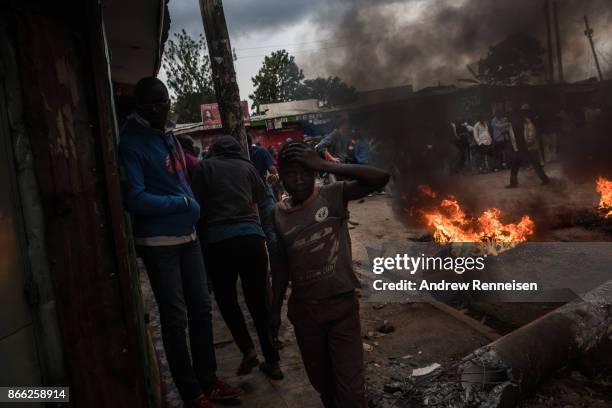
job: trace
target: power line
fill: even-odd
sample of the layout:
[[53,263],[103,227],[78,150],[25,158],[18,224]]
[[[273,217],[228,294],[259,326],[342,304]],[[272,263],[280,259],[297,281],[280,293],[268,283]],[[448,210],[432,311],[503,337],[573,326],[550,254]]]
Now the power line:
[[601,49],[597,48],[597,52],[599,55],[603,60],[609,69],[612,67],[612,59],[608,54],[604,53]]
[[605,51],[601,46],[596,46],[597,50],[600,54],[608,59],[612,59],[612,52]]
[[330,39],[331,40],[317,40],[301,42],[283,44],[273,45],[260,46],[254,47],[236,48],[236,51],[254,50],[258,49],[277,48],[293,47],[294,46],[310,44],[319,43],[330,42],[335,41]]
[[[312,53],[325,50],[341,48],[347,47],[349,45],[336,45],[338,46],[325,47],[313,49],[304,50],[292,51],[291,54],[294,55],[298,55],[303,54]],[[268,54],[256,54],[258,55],[237,56],[236,58],[237,60],[250,58],[263,57],[270,55]]]

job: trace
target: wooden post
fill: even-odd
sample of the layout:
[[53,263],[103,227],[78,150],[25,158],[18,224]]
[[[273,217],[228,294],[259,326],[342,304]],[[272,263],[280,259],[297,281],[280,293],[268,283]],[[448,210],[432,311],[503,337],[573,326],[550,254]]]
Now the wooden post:
[[234,68],[232,50],[221,0],[200,0],[199,2],[207,41],[216,96],[222,120],[223,131],[237,139],[248,154],[248,147],[238,86]]
[[554,72],[553,51],[552,38],[551,15],[551,0],[547,0],[544,6],[544,10],[546,15],[547,39],[548,68],[548,83],[554,83],[554,79],[555,75]]
[[557,52],[557,59],[558,77],[560,84],[565,82],[564,78],[563,65],[562,52],[562,48],[560,34],[560,26],[558,12],[558,2],[554,0],[553,7],[553,15],[555,27],[555,32]]

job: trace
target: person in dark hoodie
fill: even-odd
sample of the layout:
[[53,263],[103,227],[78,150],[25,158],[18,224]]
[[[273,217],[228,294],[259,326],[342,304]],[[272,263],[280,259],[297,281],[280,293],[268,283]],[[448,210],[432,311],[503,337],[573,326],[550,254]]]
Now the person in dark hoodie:
[[[138,105],[135,113],[129,116],[122,130],[119,149],[125,204],[133,219],[133,233],[138,252],[144,262],[159,309],[163,342],[172,376],[186,407],[193,408],[212,408],[211,400],[232,399],[242,393],[216,378],[216,361],[213,341],[211,308],[201,248],[194,228],[200,214],[200,208],[189,186],[186,171],[186,163],[182,149],[173,134],[165,130],[169,109],[169,96],[165,86],[158,78],[148,77],[139,81],[134,90]],[[188,326],[192,355],[188,352],[186,332]]]
[[262,229],[256,207],[266,196],[266,190],[262,179],[237,140],[230,136],[221,136],[211,147],[207,157],[194,168],[192,186],[196,198],[202,206],[202,216],[198,225],[199,237],[207,237],[204,251],[207,268],[211,276],[215,298],[224,319],[236,343],[244,356],[236,375],[247,375],[259,362],[237,298],[237,279],[239,275],[246,303],[254,322],[265,361],[259,368],[271,379],[283,379],[283,374],[279,367],[279,354],[272,342],[269,321],[269,310],[266,299],[268,260],[265,241],[266,237]]

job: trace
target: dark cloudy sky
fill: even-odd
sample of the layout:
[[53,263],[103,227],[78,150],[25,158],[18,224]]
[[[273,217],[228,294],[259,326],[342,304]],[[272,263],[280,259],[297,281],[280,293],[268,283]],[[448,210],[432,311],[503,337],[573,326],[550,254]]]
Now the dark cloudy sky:
[[[247,98],[253,91],[251,79],[257,72],[263,62],[263,56],[283,47],[296,56],[297,63],[301,65],[316,55],[325,42],[320,42],[319,31],[313,31],[313,17],[321,13],[329,14],[338,6],[327,0],[223,0],[225,11],[233,49],[235,48],[238,59],[235,63],[242,100]],[[198,0],[170,0],[171,33],[184,29],[195,36],[203,32]],[[310,68],[305,70],[313,75],[325,72]]]
[[[464,64],[475,63],[480,56],[485,54],[489,46],[515,31],[528,31],[545,41],[545,20],[541,8],[544,0],[223,0],[232,43],[239,59],[235,62],[242,99],[247,99],[253,90],[251,80],[261,66],[264,55],[281,48],[288,49],[308,77],[320,75],[339,75],[359,89],[366,89],[411,83],[419,88],[437,83],[455,83],[457,78],[469,77]],[[604,70],[612,75],[612,32],[608,31],[612,25],[612,8],[609,0],[559,0],[564,33],[563,40],[566,49],[564,57],[569,79],[575,80],[594,75],[594,65],[583,30],[583,14],[589,14],[595,28],[597,45]],[[203,32],[198,0],[170,0],[171,32],[186,30],[193,35]]]

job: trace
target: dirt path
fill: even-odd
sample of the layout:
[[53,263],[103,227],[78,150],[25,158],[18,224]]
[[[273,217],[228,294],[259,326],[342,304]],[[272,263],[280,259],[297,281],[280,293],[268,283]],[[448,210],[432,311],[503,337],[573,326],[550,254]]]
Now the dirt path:
[[[386,383],[404,379],[415,369],[437,363],[444,367],[448,367],[473,350],[489,342],[486,337],[455,318],[425,303],[391,303],[385,304],[362,302],[361,313],[364,342],[371,351],[366,351],[365,356],[367,383],[372,396],[379,394]],[[353,248],[353,256],[357,267],[367,260],[366,247],[381,247],[385,242],[396,241],[407,241],[416,234],[424,233],[424,230],[407,228],[392,210],[393,197],[387,195],[376,195],[350,204],[350,230]],[[382,336],[377,330],[385,321],[396,329],[391,333]]]

